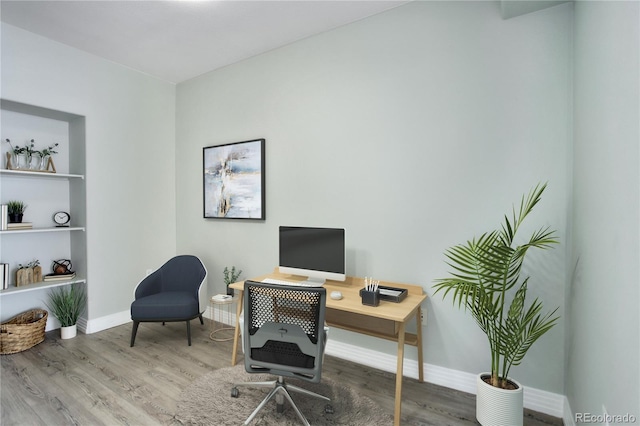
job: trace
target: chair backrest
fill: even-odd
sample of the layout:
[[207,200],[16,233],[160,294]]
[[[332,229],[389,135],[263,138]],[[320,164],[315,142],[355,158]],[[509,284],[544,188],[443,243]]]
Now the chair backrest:
[[170,259],[150,275],[142,279],[134,289],[134,299],[156,293],[171,291],[188,291],[193,292],[194,297],[198,298],[200,312],[205,312],[207,305],[205,281],[208,273],[206,268],[202,262],[198,257],[191,255],[179,255]]
[[310,288],[285,286],[249,281],[245,281],[244,304],[245,317],[244,322],[245,369],[249,372],[268,372],[275,375],[294,377],[313,382],[319,382],[320,380],[326,336],[324,325],[326,302],[326,290],[321,287]]

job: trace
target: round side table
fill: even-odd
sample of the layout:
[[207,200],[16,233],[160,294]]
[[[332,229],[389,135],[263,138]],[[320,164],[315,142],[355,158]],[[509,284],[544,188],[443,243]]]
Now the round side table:
[[224,295],[216,295],[210,298],[210,305],[212,313],[212,330],[210,334],[210,339],[216,341],[228,341],[234,339],[233,332],[235,331],[235,327],[228,325],[232,323],[236,313],[233,307],[237,301],[237,297]]

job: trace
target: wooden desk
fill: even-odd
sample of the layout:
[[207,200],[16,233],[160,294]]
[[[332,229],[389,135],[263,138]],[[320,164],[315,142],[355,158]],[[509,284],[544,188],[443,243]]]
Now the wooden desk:
[[[326,313],[326,322],[330,326],[389,340],[398,342],[395,400],[394,425],[400,426],[404,348],[405,344],[417,346],[418,358],[419,381],[423,382],[424,378],[423,369],[423,358],[421,312],[421,304],[427,298],[421,286],[380,281],[380,285],[408,289],[408,295],[400,304],[382,300],[378,307],[362,305],[359,290],[364,287],[364,278],[348,277],[345,282],[327,280],[324,286],[327,292]],[[294,282],[303,281],[305,277],[282,274],[276,268],[273,273],[250,279],[254,281],[260,281],[266,278],[280,279]],[[241,301],[237,307],[237,312],[232,359],[232,365],[236,364],[238,345],[240,334],[240,316],[243,306]],[[239,292],[239,299],[243,301],[244,281],[229,285]],[[415,317],[417,330],[415,334],[406,332],[406,324]],[[340,300],[333,300],[329,296],[332,291],[340,291],[344,297]]]

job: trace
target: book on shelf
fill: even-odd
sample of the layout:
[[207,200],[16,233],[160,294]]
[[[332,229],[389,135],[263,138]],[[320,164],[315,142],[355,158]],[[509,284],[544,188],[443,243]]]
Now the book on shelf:
[[26,229],[32,229],[34,225],[30,222],[22,222],[20,223],[9,223],[8,222],[6,230]]
[[2,204],[0,208],[0,213],[1,217],[0,224],[0,230],[7,230],[8,224],[8,205],[6,204]]
[[73,273],[61,274],[48,274],[43,277],[44,282],[45,281],[60,281],[69,280],[75,278],[76,275],[75,272],[71,272]]

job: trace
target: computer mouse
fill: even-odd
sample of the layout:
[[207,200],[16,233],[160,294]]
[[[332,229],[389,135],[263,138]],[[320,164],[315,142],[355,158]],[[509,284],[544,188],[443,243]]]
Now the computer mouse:
[[331,299],[338,300],[342,299],[342,293],[339,291],[332,291],[330,294]]

